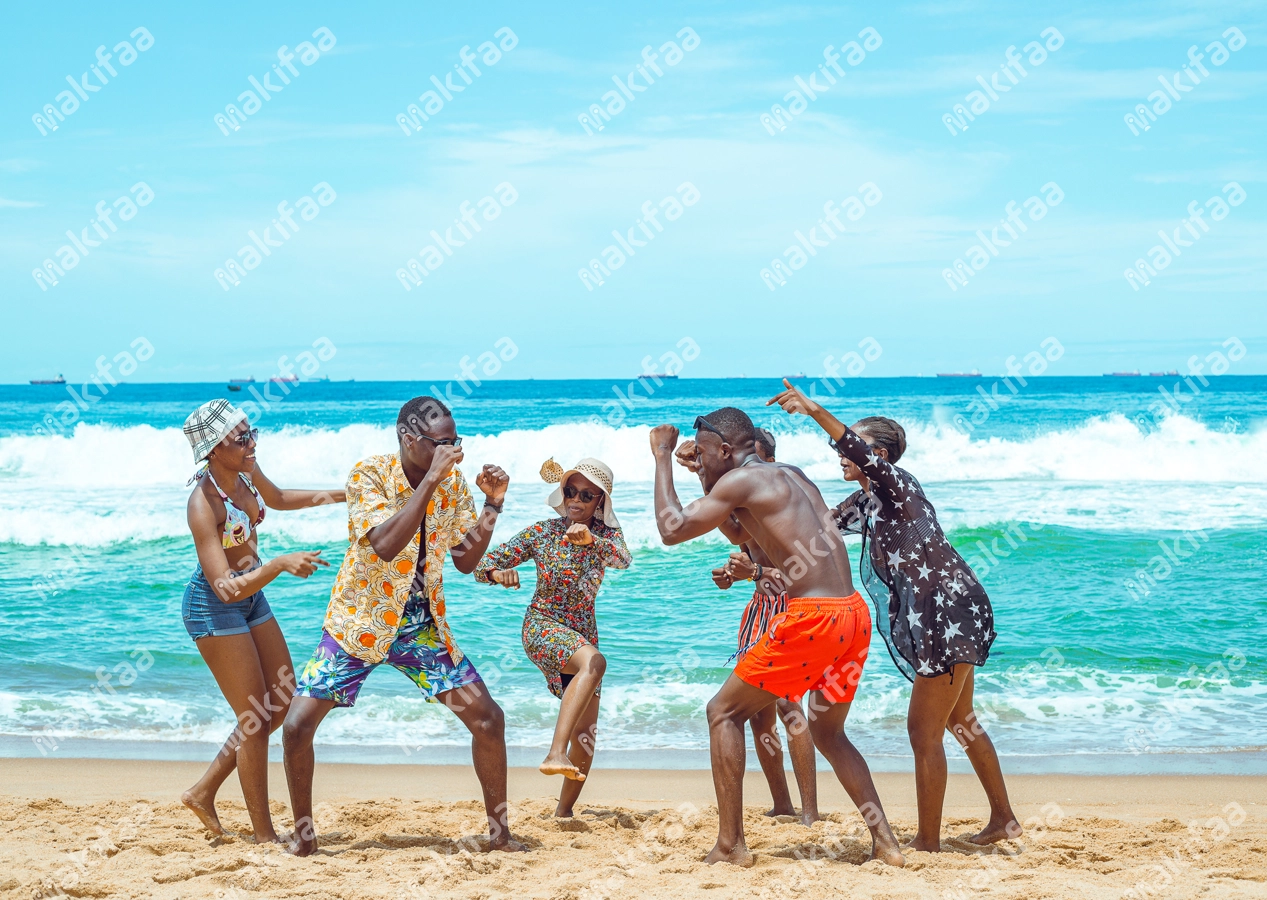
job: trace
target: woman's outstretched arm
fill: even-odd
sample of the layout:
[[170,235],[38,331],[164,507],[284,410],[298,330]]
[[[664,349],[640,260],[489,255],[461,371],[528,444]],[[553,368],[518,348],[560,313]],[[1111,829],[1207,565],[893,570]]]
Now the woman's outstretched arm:
[[345,491],[341,489],[319,491],[278,488],[262,471],[257,463],[252,476],[252,482],[258,490],[267,507],[277,510],[294,510],[321,506],[336,503],[344,503],[346,499]]

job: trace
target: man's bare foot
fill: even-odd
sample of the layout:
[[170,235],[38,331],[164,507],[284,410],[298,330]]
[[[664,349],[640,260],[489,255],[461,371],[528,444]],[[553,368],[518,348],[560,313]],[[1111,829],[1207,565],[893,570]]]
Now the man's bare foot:
[[992,819],[983,830],[967,839],[972,843],[978,845],[989,845],[1006,839],[1015,840],[1020,838],[1023,834],[1023,830],[1017,819],[1013,818],[1006,822],[997,822]]
[[207,830],[217,835],[224,835],[225,831],[220,822],[214,806],[214,798],[195,793],[194,788],[182,793],[181,802],[193,812]]
[[490,841],[489,852],[527,852],[527,848],[519,842],[511,838],[507,837],[495,843]]
[[882,841],[877,839],[873,840],[873,852],[868,860],[879,860],[884,863],[896,867],[904,867],[905,859],[895,839],[890,838]]
[[565,808],[561,806],[557,806],[554,815],[557,818],[574,818],[574,812],[573,808]]
[[934,842],[926,841],[916,836],[904,849],[915,851],[929,852],[936,853],[941,852],[940,844],[939,840]]
[[298,857],[306,857],[315,852],[318,848],[318,843],[315,836],[306,839],[295,832],[286,835],[283,840],[291,854]]
[[796,816],[795,808],[789,805],[785,807],[777,806],[776,806],[762,814],[767,817],[788,816]]
[[584,781],[586,777],[562,752],[549,754],[539,767],[541,773],[548,775],[562,775],[569,780]]
[[728,851],[723,849],[718,842],[703,861],[710,865],[723,862],[746,868],[754,866],[754,859],[745,844],[741,843]]
[[802,826],[811,827],[814,823],[822,818],[816,809],[803,809],[800,817]]

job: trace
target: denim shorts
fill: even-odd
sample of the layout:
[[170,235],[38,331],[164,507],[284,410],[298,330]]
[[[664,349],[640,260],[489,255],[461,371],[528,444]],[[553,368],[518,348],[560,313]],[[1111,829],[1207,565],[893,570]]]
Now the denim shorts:
[[[253,628],[275,617],[262,591],[236,602],[224,602],[217,595],[199,565],[185,589],[182,605],[182,616],[187,631],[195,642],[206,637],[245,634]],[[234,572],[233,575],[240,575],[246,572]]]

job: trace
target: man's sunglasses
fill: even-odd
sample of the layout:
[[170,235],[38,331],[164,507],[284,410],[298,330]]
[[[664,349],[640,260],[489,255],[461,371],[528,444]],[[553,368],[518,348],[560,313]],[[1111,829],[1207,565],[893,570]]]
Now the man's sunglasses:
[[231,441],[241,446],[246,447],[257,442],[259,434],[259,429],[255,428],[248,431],[230,438]]
[[578,489],[572,485],[568,485],[563,488],[563,495],[567,499],[579,498],[582,503],[589,503],[602,496],[602,491],[596,494],[586,489]]
[[717,427],[712,425],[704,416],[698,416],[694,423],[694,430],[698,431],[702,429],[713,433],[719,436],[725,441],[726,437]]
[[436,439],[424,434],[418,434],[415,436],[428,441],[437,446],[447,446],[460,447],[463,439],[459,436],[452,439]]

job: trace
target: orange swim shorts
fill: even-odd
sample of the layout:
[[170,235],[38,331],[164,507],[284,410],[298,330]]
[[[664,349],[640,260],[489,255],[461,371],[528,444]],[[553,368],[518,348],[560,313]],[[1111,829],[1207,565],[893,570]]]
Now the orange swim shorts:
[[733,671],[735,675],[746,683],[797,703],[810,690],[820,690],[829,702],[852,702],[869,649],[871,626],[870,610],[856,591],[848,598],[795,598],[787,600],[787,611],[774,617],[767,632],[747,653]]

